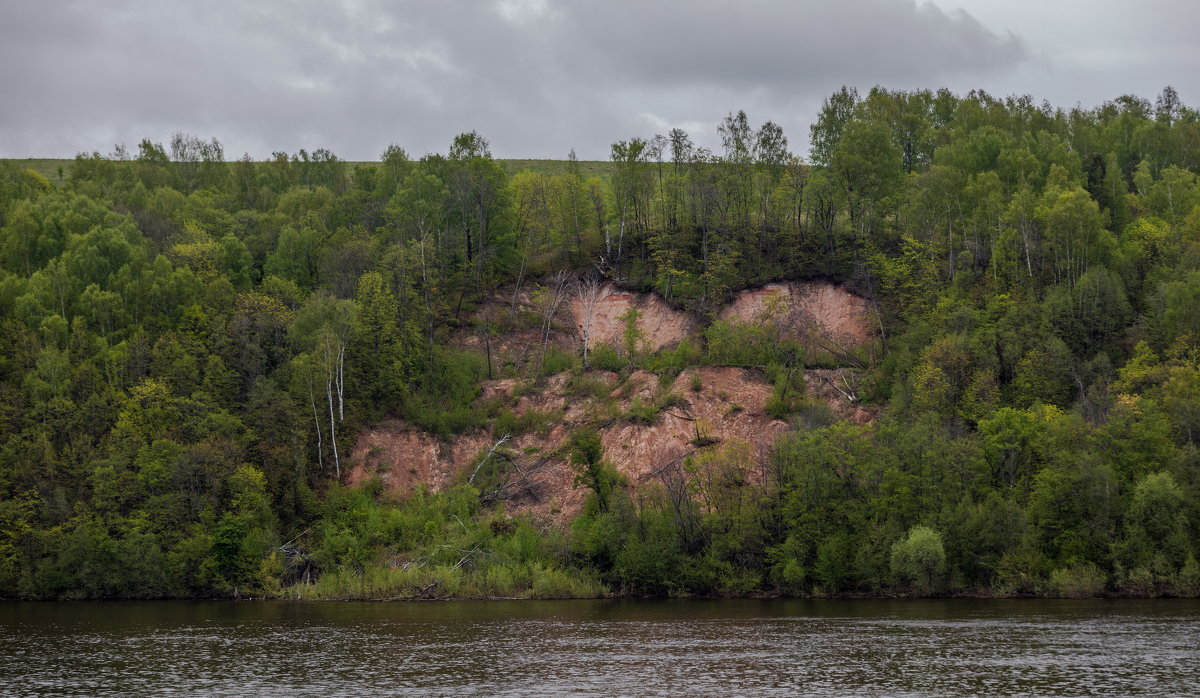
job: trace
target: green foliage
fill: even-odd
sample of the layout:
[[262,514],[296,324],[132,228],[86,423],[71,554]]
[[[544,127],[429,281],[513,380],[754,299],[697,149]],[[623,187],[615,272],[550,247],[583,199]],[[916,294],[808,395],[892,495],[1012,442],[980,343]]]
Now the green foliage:
[[1050,577],[1050,587],[1056,595],[1068,598],[1089,598],[1097,596],[1103,592],[1107,582],[1105,573],[1092,563],[1082,563],[1055,570]]
[[[144,139],[130,159],[83,155],[62,165],[0,163],[0,596],[36,598],[272,595],[296,598],[405,598],[630,594],[939,593],[1194,595],[1200,591],[1197,444],[1200,434],[1200,191],[1194,111],[1181,106],[1158,114],[1133,96],[1065,114],[1022,97],[845,88],[826,99],[810,133],[813,165],[790,153],[782,129],[733,111],[719,124],[720,154],[697,148],[686,132],[618,141],[604,167],[574,161],[511,174],[476,131],[457,135],[446,152],[412,160],[399,146],[353,168],[324,148],[227,163],[220,142],[179,133],[167,146]],[[399,499],[377,484],[343,487],[343,470],[370,474],[373,464],[356,449],[361,431],[387,419],[449,439],[474,430],[549,438],[562,425],[576,433],[556,458],[567,459],[589,496],[582,516],[562,530],[506,515],[498,493],[520,457],[501,448],[468,485]],[[665,410],[691,417],[672,387],[682,372],[704,364],[761,369],[772,386],[765,413],[792,422],[768,456],[738,440],[697,436],[681,461],[654,464],[655,479],[628,487],[604,457],[599,426],[624,418],[653,425]],[[591,347],[586,373],[572,351],[496,366],[486,352],[499,343],[511,357],[525,351],[526,297],[544,301],[548,277],[570,285],[579,269],[596,269],[629,291],[653,290],[706,326],[701,335],[650,353],[640,310],[624,314],[617,343]],[[879,340],[854,350],[821,319],[773,307],[751,322],[718,319],[730,293],[771,281],[820,278],[848,286],[868,302]],[[539,367],[519,390],[540,390],[542,378],[566,373],[567,413],[520,410],[507,397],[480,399],[487,379],[515,376],[520,365]],[[659,390],[622,413],[608,371],[628,377],[637,367],[659,375]],[[855,375],[832,405],[803,379],[809,356]],[[724,409],[756,419],[757,406],[740,397]],[[704,401],[708,386],[693,373],[687,400]],[[559,316],[545,319],[545,332],[562,332]],[[577,288],[559,301],[585,300]]]
[[798,411],[805,402],[805,384],[803,372],[794,367],[785,368],[774,364],[768,366],[766,371],[767,377],[772,383],[772,393],[764,407],[764,411],[774,419],[786,419],[792,414]]
[[510,435],[515,436],[532,432],[543,438],[547,436],[554,425],[560,422],[562,418],[562,412],[550,412],[528,409],[518,415],[508,408],[500,410],[493,423],[492,431],[496,436]]
[[717,320],[704,331],[707,350],[705,358],[707,364],[752,367],[765,367],[772,364],[789,366],[802,365],[805,356],[803,347],[796,341],[783,335],[773,322],[745,322]]
[[322,522],[311,540],[313,555],[324,571],[315,581],[283,587],[279,593],[285,598],[318,599],[416,599],[467,597],[544,598],[589,598],[608,594],[592,573],[563,564],[556,554],[556,541],[541,535],[529,522],[479,510],[477,490],[462,486],[435,495],[421,490],[402,501],[379,496],[377,487],[355,489],[330,490]]
[[622,358],[614,346],[606,344],[596,344],[589,350],[588,363],[591,368],[596,370],[614,372],[621,372],[628,368],[629,364],[628,360]]
[[596,430],[588,428],[577,429],[572,435],[568,444],[570,462],[575,469],[576,474],[573,485],[577,487],[584,486],[591,490],[589,505],[602,515],[608,511],[616,490],[625,483],[613,466],[603,460],[603,448],[600,435]]
[[544,376],[550,376],[575,369],[579,364],[579,359],[574,353],[552,348],[547,351],[541,365],[541,374]]
[[478,383],[487,374],[486,359],[475,352],[436,348],[431,370],[423,376],[420,392],[413,398],[407,409],[407,418],[427,431],[446,438],[484,425],[486,416],[472,406],[479,392]]
[[687,368],[701,364],[703,357],[703,353],[697,343],[690,338],[691,337],[686,337],[673,347],[661,349],[643,360],[642,365],[649,371],[672,379]]
[[915,584],[917,588],[925,592],[937,590],[939,579],[944,572],[946,561],[946,555],[941,534],[925,526],[915,526],[910,529],[907,537],[896,542],[891,549],[890,565],[891,571],[903,580]]
[[643,313],[635,307],[631,307],[617,319],[622,325],[622,348],[626,361],[629,366],[635,365],[642,353],[645,332],[639,325]]

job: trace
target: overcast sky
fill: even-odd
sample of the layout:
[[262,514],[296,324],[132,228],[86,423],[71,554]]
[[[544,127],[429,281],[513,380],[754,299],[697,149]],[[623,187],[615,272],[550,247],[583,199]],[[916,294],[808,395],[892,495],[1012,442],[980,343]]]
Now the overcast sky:
[[496,157],[563,158],[573,146],[581,159],[604,159],[612,141],[684,127],[700,145],[716,146],[716,124],[727,112],[745,109],[754,125],[770,119],[783,126],[794,152],[807,153],[808,128],[824,98],[844,83],[865,91],[876,84],[895,89],[948,87],[959,92],[979,87],[999,96],[1020,92],[1062,106],[1092,106],[1127,92],[1151,99],[1170,83],[1187,105],[1200,105],[1200,4],[1192,0],[938,0],[929,3],[906,0],[552,0],[328,1],[0,0],[0,157],[69,157],[80,151],[110,152],[118,142],[134,148],[143,137],[166,143],[175,130],[222,141],[228,159],[326,147],[348,160],[375,159],[392,142],[415,155],[446,151],[454,134],[474,129],[489,139]]

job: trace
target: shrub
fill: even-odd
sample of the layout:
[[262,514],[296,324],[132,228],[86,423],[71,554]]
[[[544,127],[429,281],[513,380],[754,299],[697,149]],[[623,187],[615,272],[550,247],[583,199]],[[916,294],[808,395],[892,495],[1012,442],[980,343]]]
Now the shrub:
[[614,388],[608,382],[600,378],[586,374],[580,374],[570,378],[565,387],[564,392],[568,395],[574,397],[602,399],[607,399]]
[[1076,563],[1064,568],[1057,569],[1050,576],[1050,586],[1054,593],[1064,598],[1091,598],[1099,595],[1104,591],[1106,584],[1106,575],[1094,563]]
[[891,553],[891,571],[905,581],[914,583],[920,591],[929,592],[934,590],[945,568],[946,556],[941,534],[928,527],[924,526],[914,526],[909,532],[908,536],[893,545]]
[[563,413],[555,411],[542,411],[530,409],[519,415],[508,409],[503,409],[497,416],[493,425],[493,434],[497,436],[509,435],[515,436],[533,431],[543,438],[547,436],[554,424],[561,420]]
[[1195,597],[1200,596],[1200,565],[1190,552],[1180,572],[1176,577],[1171,587],[1172,595],[1183,597]]
[[1131,596],[1142,598],[1151,598],[1159,596],[1159,583],[1154,574],[1144,566],[1119,574],[1118,586],[1121,593]]
[[766,413],[773,418],[784,420],[799,409],[804,400],[805,382],[803,372],[791,367],[784,367],[777,364],[770,364],[765,371],[768,380],[772,380],[773,386],[772,394],[768,399],[764,408]]
[[573,353],[567,352],[554,348],[549,348],[546,353],[542,362],[540,372],[542,376],[549,376],[574,369],[578,364],[578,359]]
[[704,358],[703,353],[697,344],[690,338],[684,338],[674,348],[661,350],[640,362],[647,370],[672,379],[685,369],[700,364]]
[[828,427],[836,421],[836,416],[828,403],[818,399],[805,399],[798,404],[796,410],[797,422],[801,425],[810,429]]
[[629,421],[650,425],[657,422],[660,410],[653,404],[644,404],[641,399],[635,397],[632,401],[629,410],[628,415]]
[[746,323],[717,320],[704,331],[707,347],[707,363],[718,365],[753,367],[767,366],[771,364],[788,365],[802,364],[805,356],[804,348],[795,340],[783,337],[773,323]]
[[482,355],[471,352],[439,348],[435,353],[433,368],[423,379],[420,392],[407,406],[406,417],[414,424],[443,438],[482,426],[488,415],[472,405],[479,393],[479,384],[487,373],[486,360]]
[[619,372],[623,370],[627,367],[627,362],[620,357],[615,347],[608,344],[596,344],[591,347],[588,358],[588,362],[589,368],[614,372]]

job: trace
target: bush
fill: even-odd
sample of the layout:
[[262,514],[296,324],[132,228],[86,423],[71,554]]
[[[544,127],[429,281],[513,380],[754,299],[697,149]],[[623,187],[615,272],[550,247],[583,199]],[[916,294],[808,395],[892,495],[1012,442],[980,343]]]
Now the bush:
[[648,370],[666,377],[673,378],[687,368],[701,364],[704,354],[691,338],[684,338],[674,348],[661,350],[640,362]]
[[641,399],[635,397],[631,402],[627,417],[631,422],[651,425],[657,422],[660,410],[653,404],[644,404]]
[[805,590],[808,580],[808,571],[802,562],[805,551],[805,544],[796,535],[789,535],[784,542],[771,548],[767,552],[767,559],[770,579],[777,588],[787,593],[796,594],[801,593]]
[[646,424],[653,424],[658,421],[659,415],[662,411],[679,405],[683,403],[683,398],[669,390],[659,393],[650,404],[644,403],[638,396],[632,399],[629,412],[627,416],[631,421]]
[[804,349],[797,341],[783,337],[773,323],[743,323],[717,320],[704,331],[707,347],[706,364],[748,367],[764,367],[772,364],[783,365],[798,365],[803,363],[805,355]]
[[998,595],[1032,594],[1044,593],[1044,578],[1041,573],[1045,563],[1045,557],[1035,549],[1024,547],[1004,552],[997,565],[995,581],[995,590]]
[[506,434],[515,436],[529,432],[536,432],[540,437],[545,438],[554,425],[562,419],[562,413],[555,411],[542,411],[530,409],[519,415],[508,409],[503,409],[498,414],[493,424],[493,434],[498,437]]
[[820,588],[814,587],[814,594],[821,595],[850,589],[859,579],[855,559],[860,542],[845,531],[827,537],[817,548],[817,556],[813,571],[813,575],[820,584]]
[[1130,596],[1141,598],[1151,598],[1159,596],[1159,581],[1151,571],[1143,566],[1118,575],[1119,581],[1117,585],[1121,593]]
[[586,374],[580,374],[570,378],[565,387],[564,392],[571,397],[590,398],[601,400],[608,399],[613,389],[610,383],[598,377]]
[[827,427],[833,424],[837,418],[829,404],[819,399],[809,400],[805,399],[798,404],[795,411],[798,424],[810,429]]
[[627,363],[619,354],[617,350],[614,346],[607,344],[596,344],[591,347],[588,357],[588,368],[615,372],[619,372],[627,368]]
[[479,393],[479,384],[487,374],[486,358],[476,353],[439,348],[435,353],[433,368],[423,379],[420,392],[407,407],[406,413],[407,419],[420,427],[443,438],[483,426],[487,417],[486,412],[476,409],[473,403]]
[[1057,569],[1050,576],[1050,588],[1056,595],[1067,598],[1090,598],[1100,595],[1104,590],[1107,582],[1106,575],[1094,563],[1076,563],[1064,568]]
[[891,571],[901,579],[915,584],[920,591],[927,592],[934,591],[945,568],[946,556],[941,534],[925,526],[913,526],[906,538],[898,541],[893,545],[891,553]]
[[557,374],[566,371],[573,370],[578,364],[578,358],[572,353],[555,348],[549,348],[546,353],[542,362],[540,372],[542,376],[548,376]]
[[1173,595],[1181,597],[1200,597],[1200,566],[1193,555],[1189,553],[1183,566],[1173,583],[1171,589]]

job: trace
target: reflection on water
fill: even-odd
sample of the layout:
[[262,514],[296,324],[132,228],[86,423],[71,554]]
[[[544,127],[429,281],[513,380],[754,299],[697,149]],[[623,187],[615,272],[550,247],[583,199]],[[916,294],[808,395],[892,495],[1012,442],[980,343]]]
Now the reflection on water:
[[931,694],[1184,695],[1200,692],[1200,602],[1183,600],[1133,601],[761,601],[739,600],[392,603],[186,602],[0,604],[0,694],[141,694],[174,692],[216,694],[358,695],[378,693],[516,695],[566,693],[657,695],[710,694],[925,695]]

